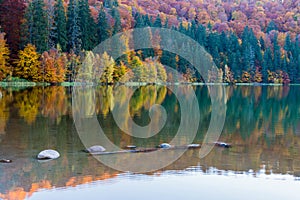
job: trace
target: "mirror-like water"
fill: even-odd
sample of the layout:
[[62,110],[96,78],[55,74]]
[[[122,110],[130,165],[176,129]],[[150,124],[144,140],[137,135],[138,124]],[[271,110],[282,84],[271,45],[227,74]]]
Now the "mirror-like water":
[[[300,87],[294,86],[286,87],[264,86],[226,86],[226,98],[227,108],[225,124],[220,140],[232,144],[232,148],[228,149],[216,147],[203,159],[199,159],[199,149],[192,149],[187,151],[176,161],[162,169],[147,173],[141,174],[124,173],[107,167],[94,158],[81,151],[84,147],[75,128],[72,113],[72,88],[53,86],[48,88],[37,87],[20,90],[0,88],[2,95],[0,102],[0,158],[10,159],[14,162],[8,164],[0,163],[0,199],[54,199],[69,198],[73,195],[72,199],[93,198],[100,196],[104,199],[137,198],[149,199],[158,198],[162,195],[169,195],[170,199],[188,199],[194,197],[206,197],[210,199],[224,198],[241,199],[241,195],[251,192],[246,198],[253,199],[279,199],[296,197],[296,187],[300,186],[299,178],[300,174]],[[116,124],[111,112],[110,104],[116,107],[122,105],[126,100],[126,94],[133,88],[125,86],[111,87],[96,87],[95,99],[97,103],[85,112],[97,112],[98,120],[106,135],[115,145],[122,147],[131,144],[141,147],[154,147],[163,142],[170,142],[177,132],[180,122],[180,106],[176,97],[168,88],[161,86],[143,86],[138,89],[130,100],[130,112],[119,113],[125,122],[131,118],[139,125],[144,126],[149,123],[149,108],[154,104],[160,104],[166,109],[168,116],[165,126],[158,134],[148,139],[132,137],[124,133]],[[209,125],[211,114],[211,101],[207,87],[203,86],[193,87],[198,98],[200,113],[199,129],[193,143],[202,143],[204,137]],[[38,162],[35,157],[39,151],[49,148],[57,149],[61,155],[59,159],[48,162]],[[184,85],[178,88],[188,96]],[[211,187],[218,187],[218,193]],[[186,141],[184,135],[179,140]],[[92,104],[86,101],[86,105]]]

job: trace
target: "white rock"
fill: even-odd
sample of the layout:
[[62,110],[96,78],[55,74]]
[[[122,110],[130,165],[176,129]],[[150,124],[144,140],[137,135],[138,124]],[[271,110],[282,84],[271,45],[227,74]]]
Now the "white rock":
[[171,145],[167,143],[163,143],[159,145],[159,149],[160,148],[166,149],[171,148]]
[[93,146],[92,146],[86,149],[87,152],[91,153],[95,153],[102,152],[106,151],[106,150],[103,146],[97,145]]
[[50,149],[46,149],[48,150],[44,150],[40,152],[37,156],[37,159],[55,159],[61,156],[60,155],[57,151]]

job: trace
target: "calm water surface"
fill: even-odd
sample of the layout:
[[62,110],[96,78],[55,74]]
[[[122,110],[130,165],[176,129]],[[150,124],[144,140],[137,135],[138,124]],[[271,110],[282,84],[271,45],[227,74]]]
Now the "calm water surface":
[[[84,147],[77,133],[72,116],[72,88],[54,86],[45,88],[37,87],[26,89],[0,88],[3,96],[0,100],[0,157],[13,160],[10,164],[0,163],[0,199],[152,199],[156,198],[173,199],[195,199],[298,199],[300,183],[300,87],[294,86],[287,87],[265,86],[226,86],[226,98],[227,108],[225,125],[220,140],[234,145],[229,149],[215,147],[209,155],[202,159],[199,158],[199,149],[192,149],[185,152],[177,161],[162,169],[147,173],[139,174],[118,171],[105,166],[93,157],[81,152]],[[96,88],[96,104],[85,112],[96,112],[100,124],[108,138],[115,144],[121,147],[131,144],[141,147],[154,147],[163,142],[170,142],[177,132],[180,122],[180,106],[174,94],[168,88],[161,86],[148,86],[140,87],[134,94],[130,101],[130,114],[122,113],[124,121],[131,118],[138,124],[145,127],[149,122],[149,108],[154,104],[161,104],[166,110],[168,114],[168,119],[163,129],[156,135],[148,139],[135,138],[124,133],[118,127],[114,121],[109,104],[113,102],[113,106],[120,106],[126,99],[126,93],[134,89],[126,86]],[[204,137],[209,125],[211,114],[211,102],[207,87],[203,86],[193,87],[197,96],[200,110],[200,117],[199,128],[193,143],[202,143]],[[48,148],[55,148],[62,154],[59,159],[48,162],[38,162],[35,157],[39,151]],[[180,91],[189,95],[185,87],[190,86],[179,86]],[[181,141],[186,139],[183,135]]]

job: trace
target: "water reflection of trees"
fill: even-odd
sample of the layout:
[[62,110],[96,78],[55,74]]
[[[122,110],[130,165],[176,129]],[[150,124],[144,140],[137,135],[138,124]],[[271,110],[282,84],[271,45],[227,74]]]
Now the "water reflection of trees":
[[[18,155],[8,169],[0,164],[0,193],[9,195],[14,191],[20,195],[29,194],[41,188],[75,186],[84,183],[114,177],[118,172],[99,163],[91,157],[79,152],[83,147],[73,125],[73,121],[71,115],[71,98],[70,89],[58,86],[52,87],[37,87],[25,90],[15,91],[1,89],[3,96],[0,100],[0,135],[2,139],[0,147],[0,152],[5,152],[8,157]],[[288,87],[248,86],[226,86],[227,112],[225,126],[220,140],[234,144],[232,149],[214,149],[208,156],[200,161],[197,150],[192,150],[185,153],[180,159],[163,170],[182,170],[200,163],[204,172],[212,166],[224,170],[232,170],[236,172],[242,172],[251,169],[256,173],[265,165],[266,173],[288,173],[298,177],[300,173],[300,110],[299,105],[300,99],[300,88],[295,86]],[[123,118],[125,125],[127,119],[132,118],[139,124],[149,123],[148,110],[153,104],[160,104],[168,111],[168,120],[161,133],[147,140],[130,137],[117,128],[110,110],[120,108],[126,103],[127,94],[134,88],[124,86],[114,86],[96,87],[95,92],[95,105],[90,104],[89,113],[96,112],[99,120],[111,141],[122,147],[129,144],[152,147],[162,142],[166,142],[173,138],[176,133],[180,119],[180,106],[174,94],[164,86],[157,87],[152,85],[137,89],[130,100],[129,112],[121,112],[119,117]],[[211,104],[208,87],[202,86],[194,88],[199,101],[199,106],[201,117],[199,129],[195,142],[201,142],[207,129],[210,120]],[[38,163],[31,157],[43,148],[57,148],[61,153],[62,157],[54,162],[46,163]],[[180,91],[185,94],[184,86]],[[0,198],[6,197],[0,194]]]

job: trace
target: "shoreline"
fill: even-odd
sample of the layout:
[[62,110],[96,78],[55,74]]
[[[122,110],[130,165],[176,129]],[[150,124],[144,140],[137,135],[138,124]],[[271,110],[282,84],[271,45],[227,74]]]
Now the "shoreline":
[[165,86],[180,86],[184,85],[201,86],[300,86],[300,83],[292,83],[288,84],[278,83],[214,83],[192,82],[171,82],[159,83],[137,82],[127,82],[123,83],[119,82],[110,84],[101,83],[95,84],[92,82],[66,82],[55,84],[48,83],[32,82],[0,82],[0,87],[4,88],[9,87],[26,87],[47,86],[61,86],[66,87],[87,86],[117,86],[121,85],[130,86],[146,86],[150,85]]

